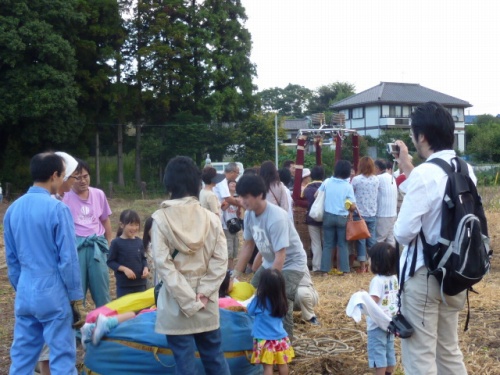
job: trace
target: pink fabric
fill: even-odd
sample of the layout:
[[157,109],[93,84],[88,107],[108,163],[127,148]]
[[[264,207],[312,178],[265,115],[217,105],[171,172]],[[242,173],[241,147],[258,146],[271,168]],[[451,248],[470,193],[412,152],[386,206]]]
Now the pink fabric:
[[85,322],[90,323],[95,323],[99,314],[101,314],[105,316],[113,316],[117,315],[117,311],[111,309],[105,305],[100,307],[89,312],[86,316]]
[[89,194],[88,199],[84,200],[82,199],[72,190],[66,193],[63,198],[63,202],[69,207],[75,224],[75,232],[77,236],[84,237],[88,237],[94,234],[99,236],[104,235],[105,231],[102,221],[106,220],[112,212],[103,191],[95,188],[89,187]]
[[243,305],[234,299],[230,297],[226,297],[222,298],[219,298],[219,307],[222,308],[227,308],[233,306],[243,306]]

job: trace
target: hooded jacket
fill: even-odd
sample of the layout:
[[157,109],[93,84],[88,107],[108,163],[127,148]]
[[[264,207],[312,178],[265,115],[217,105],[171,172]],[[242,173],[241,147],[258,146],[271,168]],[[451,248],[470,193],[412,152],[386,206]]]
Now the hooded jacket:
[[[227,271],[227,250],[226,239],[218,216],[202,207],[197,199],[193,197],[163,201],[160,209],[152,215],[154,220],[152,230],[152,249],[157,273],[163,283],[158,296],[157,316],[155,331],[160,334],[181,335],[211,331],[220,327],[219,318],[218,291]],[[206,307],[196,297],[199,292],[205,295],[209,300]],[[174,250],[178,251],[174,257]]]

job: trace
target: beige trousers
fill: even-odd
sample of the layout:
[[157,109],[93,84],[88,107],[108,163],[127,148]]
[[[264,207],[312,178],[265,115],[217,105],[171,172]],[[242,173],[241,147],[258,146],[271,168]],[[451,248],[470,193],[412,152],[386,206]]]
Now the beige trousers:
[[302,318],[307,321],[316,315],[314,311],[314,307],[318,305],[319,299],[318,293],[316,291],[313,287],[299,286],[296,293],[294,304],[294,311],[301,311]]
[[467,373],[463,360],[463,356],[458,345],[458,321],[459,311],[464,307],[465,299],[465,291],[455,296],[445,296],[448,306],[442,301],[439,284],[433,276],[427,277],[427,270],[424,266],[416,271],[414,276],[405,281],[402,297],[402,313],[414,328],[414,332],[411,338],[401,340],[402,360],[406,375],[463,375]]

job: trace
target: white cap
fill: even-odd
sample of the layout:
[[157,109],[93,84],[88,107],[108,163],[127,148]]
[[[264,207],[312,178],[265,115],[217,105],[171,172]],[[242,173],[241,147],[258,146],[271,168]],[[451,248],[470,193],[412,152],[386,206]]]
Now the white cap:
[[303,168],[302,175],[302,179],[310,176],[311,174],[311,172],[309,168]]
[[54,153],[64,159],[65,165],[65,174],[64,181],[67,181],[68,179],[73,173],[76,169],[78,165],[78,163],[75,158],[68,154],[64,152],[59,152],[59,151]]

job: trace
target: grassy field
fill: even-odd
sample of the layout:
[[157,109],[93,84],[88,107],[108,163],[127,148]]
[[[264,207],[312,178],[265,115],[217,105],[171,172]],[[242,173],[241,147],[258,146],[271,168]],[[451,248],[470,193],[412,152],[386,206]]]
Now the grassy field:
[[[366,350],[366,322],[356,323],[345,315],[345,308],[351,295],[362,288],[367,289],[371,278],[370,274],[350,274],[344,277],[312,277],[321,299],[316,311],[322,327],[314,328],[302,321],[298,312],[294,317],[296,325],[297,338],[296,342],[300,353],[290,367],[292,374],[304,375],[313,374],[371,374],[368,368]],[[469,374],[500,375],[500,305],[497,300],[500,293],[500,262],[494,258],[491,272],[476,288],[480,294],[470,294],[471,318],[468,332],[462,332],[466,314],[465,309],[460,315],[460,346],[463,352]],[[7,374],[10,361],[9,352],[12,339],[14,293],[8,281],[5,265],[3,235],[0,238],[0,312],[3,321],[0,327],[0,375]],[[487,212],[492,249],[500,242],[500,194],[497,188],[482,188],[481,192]],[[142,221],[156,209],[162,200],[129,200],[114,198],[109,200],[113,211],[112,220],[113,230],[117,230],[119,213],[124,209],[129,208],[139,211]],[[396,374],[403,374],[399,361],[400,357],[399,340],[396,340],[398,363]],[[4,220],[3,215],[8,205],[0,203],[0,219]]]

